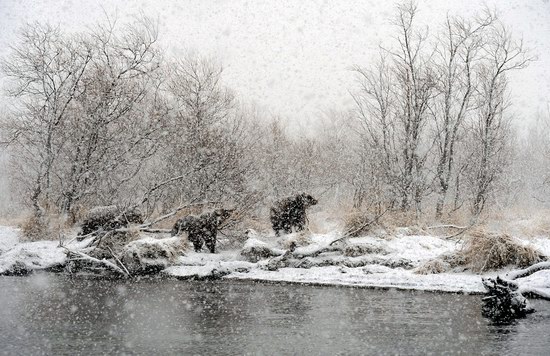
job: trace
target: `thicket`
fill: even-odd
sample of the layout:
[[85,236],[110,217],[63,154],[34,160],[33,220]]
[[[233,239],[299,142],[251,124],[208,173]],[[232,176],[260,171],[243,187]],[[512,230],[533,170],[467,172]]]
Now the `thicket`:
[[518,134],[510,107],[508,73],[524,68],[533,59],[520,40],[516,39],[490,10],[468,19],[450,16],[430,30],[416,23],[417,9],[413,3],[398,6],[394,19],[394,38],[383,44],[372,66],[354,66],[357,82],[350,90],[356,105],[349,110],[335,110],[318,118],[315,132],[291,132],[285,119],[266,116],[243,101],[222,82],[223,68],[217,61],[190,55],[176,60],[166,57],[158,44],[157,24],[145,17],[123,25],[109,19],[82,33],[71,33],[49,25],[35,23],[24,28],[1,67],[8,84],[6,93],[10,98],[11,108],[1,119],[2,149],[10,153],[12,188],[35,220],[44,225],[48,216],[58,215],[73,223],[94,206],[116,205],[122,209],[140,208],[147,219],[180,210],[219,206],[236,208],[240,218],[261,219],[274,199],[304,191],[319,199],[318,209],[349,216],[353,224],[361,224],[365,216],[405,217],[411,224],[420,219],[477,221],[484,212],[510,206],[521,197],[544,206],[548,200],[549,113],[541,114],[525,137]]

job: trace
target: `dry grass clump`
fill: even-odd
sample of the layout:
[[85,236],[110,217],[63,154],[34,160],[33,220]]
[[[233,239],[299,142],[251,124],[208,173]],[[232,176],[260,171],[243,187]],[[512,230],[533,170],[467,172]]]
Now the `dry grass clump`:
[[0,216],[0,225],[5,226],[15,226],[22,227],[25,222],[27,219],[22,216],[13,217],[9,216]]
[[418,217],[413,213],[397,211],[388,211],[381,214],[375,214],[370,212],[355,210],[346,215],[344,218],[345,225],[344,230],[347,235],[351,237],[355,237],[369,235],[375,235],[381,237],[399,235],[415,235],[426,234],[428,230],[426,228],[427,224],[422,217]]
[[433,274],[437,274],[446,272],[450,270],[450,265],[446,262],[439,258],[429,260],[422,265],[417,268],[414,272],[417,274],[426,275]]
[[21,228],[23,240],[29,241],[50,240],[61,240],[72,234],[74,229],[72,221],[68,215],[43,213],[39,215],[32,213],[19,219],[19,224],[17,225]]
[[475,272],[483,272],[502,268],[509,265],[521,267],[525,267],[547,259],[544,255],[533,247],[529,245],[525,246],[515,239],[507,234],[493,233],[482,230],[478,230],[473,232],[468,238],[464,247],[458,254],[463,258],[464,262]]
[[374,228],[379,227],[378,222],[374,221],[376,217],[374,214],[368,212],[355,210],[351,212],[344,217],[344,230],[348,236],[353,237],[363,236],[369,234]]
[[50,228],[48,219],[42,215],[32,214],[22,221],[21,228],[22,233],[24,239],[28,241],[48,240],[52,238],[52,232]]
[[419,274],[435,274],[442,273],[446,272],[451,269],[451,268],[448,263],[445,262],[438,258],[434,258],[434,259],[428,261],[416,269],[415,269],[414,273]]
[[390,211],[383,215],[383,222],[384,226],[388,229],[392,229],[406,227],[412,228],[419,225],[419,218],[412,212]]
[[283,251],[278,250],[271,247],[266,243],[262,241],[256,239],[252,240],[252,238],[240,251],[241,256],[245,258],[247,261],[255,263],[261,260],[273,257],[282,255]]
[[428,225],[426,221],[427,216],[418,216],[412,212],[393,211],[389,211],[379,218],[378,225],[393,236],[398,235],[424,235],[429,233],[429,230],[425,227]]
[[514,232],[521,236],[531,237],[544,236],[550,236],[550,218],[547,210],[531,212],[525,212],[514,216],[511,214],[500,221],[505,222],[503,228],[506,231]]

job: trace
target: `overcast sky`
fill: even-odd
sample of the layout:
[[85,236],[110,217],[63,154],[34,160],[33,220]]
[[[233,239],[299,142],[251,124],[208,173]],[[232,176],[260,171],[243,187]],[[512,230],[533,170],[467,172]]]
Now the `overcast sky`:
[[[349,69],[354,64],[367,65],[376,54],[378,44],[387,41],[391,28],[389,21],[395,7],[395,2],[378,0],[356,1],[207,1],[203,0],[191,1],[111,1],[71,0],[67,1],[33,0],[26,1],[0,0],[0,55],[6,55],[8,45],[15,41],[18,29],[26,22],[40,21],[49,22],[71,30],[79,30],[103,18],[103,9],[111,14],[116,11],[122,20],[132,15],[142,13],[159,19],[161,43],[173,57],[189,50],[217,58],[224,66],[224,80],[245,100],[253,101],[269,113],[278,114],[300,122],[312,122],[321,112],[331,109],[341,110],[351,105],[349,90],[353,88],[353,76]],[[549,99],[550,87],[550,2],[546,0],[499,0],[486,3],[499,8],[501,19],[519,35],[540,59],[528,68],[512,78],[515,103],[513,110],[523,118],[528,118],[539,109],[544,108]],[[421,20],[435,30],[447,12],[468,15],[482,8],[482,2],[466,0],[419,1]]]

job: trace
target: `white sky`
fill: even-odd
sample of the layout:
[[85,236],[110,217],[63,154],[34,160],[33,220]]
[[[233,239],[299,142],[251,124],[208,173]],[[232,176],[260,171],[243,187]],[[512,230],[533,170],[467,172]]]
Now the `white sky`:
[[[324,111],[331,109],[339,110],[351,106],[349,91],[354,86],[353,76],[349,69],[354,64],[366,65],[377,55],[377,45],[386,39],[390,30],[389,19],[393,13],[395,2],[378,0],[348,1],[252,1],[237,0],[225,1],[179,1],[153,0],[111,1],[73,0],[63,1],[41,0],[0,0],[0,56],[6,54],[8,44],[15,42],[17,30],[26,22],[46,21],[71,30],[78,30],[101,19],[104,9],[110,13],[117,11],[122,20],[133,14],[141,13],[159,18],[161,43],[175,57],[189,49],[204,55],[216,57],[225,67],[224,78],[243,100],[253,101],[269,113],[278,114],[300,123],[311,122]],[[501,19],[519,35],[540,59],[512,79],[514,109],[521,119],[527,119],[548,104],[550,89],[550,0],[494,0],[485,2],[500,9]],[[447,12],[467,14],[482,8],[484,2],[464,0],[419,0],[421,19],[434,28],[439,25]]]

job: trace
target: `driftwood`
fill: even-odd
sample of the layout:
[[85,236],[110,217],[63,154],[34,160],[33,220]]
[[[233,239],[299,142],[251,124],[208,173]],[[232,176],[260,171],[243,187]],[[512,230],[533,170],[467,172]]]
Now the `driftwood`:
[[482,298],[483,303],[482,310],[483,315],[497,321],[507,322],[534,312],[534,309],[530,307],[526,298],[519,292],[517,283],[503,279],[497,276],[495,279],[491,278],[482,279],[483,284],[487,291],[486,296]]
[[130,277],[130,274],[111,262],[105,259],[101,259],[101,260],[90,256],[80,251],[75,251],[64,247],[68,252],[78,256],[82,259],[102,265],[103,265],[116,272],[126,277]]
[[522,317],[535,311],[530,307],[527,300],[524,295],[550,301],[550,293],[537,288],[521,287],[515,280],[525,277],[542,270],[550,270],[550,262],[541,262],[524,269],[510,272],[503,278],[498,276],[495,278],[486,278],[482,279],[483,284],[488,294],[482,299],[484,304],[482,308],[482,314],[498,321],[507,321]]
[[[75,237],[63,246],[68,252],[76,256],[79,256],[78,260],[83,260],[90,262],[95,265],[99,265],[126,277],[130,277],[132,275],[121,260],[117,255],[117,248],[108,245],[102,246],[102,241],[111,238],[118,239],[119,236],[122,240],[119,242],[125,244],[124,234],[132,231],[136,231],[152,233],[169,233],[170,229],[156,229],[151,227],[158,223],[173,216],[182,210],[190,207],[211,204],[216,202],[210,202],[193,203],[182,205],[163,215],[151,221],[132,227],[120,227],[112,229],[99,229],[88,234]],[[81,239],[94,236],[83,247],[77,250],[70,249],[65,246],[75,240],[77,237]],[[107,253],[107,256],[104,255],[99,258],[93,257],[88,254],[91,251],[93,251],[101,246]],[[119,232],[123,235],[118,236]],[[73,261],[77,260],[73,258]]]
[[[505,276],[510,280],[514,280],[528,276],[542,270],[550,270],[550,262],[541,262],[524,269],[510,272]],[[519,290],[522,294],[528,295],[532,297],[546,300],[550,300],[550,293],[546,292],[546,291],[534,288],[520,287]]]
[[294,258],[302,259],[308,257],[316,257],[323,253],[341,251],[341,249],[337,247],[332,246],[329,244],[328,246],[324,246],[310,252],[302,253],[297,253],[293,251],[291,251]]
[[143,228],[139,230],[143,232],[154,233],[170,233],[171,231],[171,229],[155,229]]
[[126,273],[128,277],[129,275],[130,277],[130,273],[123,263],[120,260],[114,253],[110,247],[108,245],[107,247],[108,249],[113,258],[116,260]]
[[512,280],[525,277],[530,275],[541,270],[543,270],[550,269],[550,262],[541,262],[524,269],[511,272],[510,272],[506,275],[507,279]]

